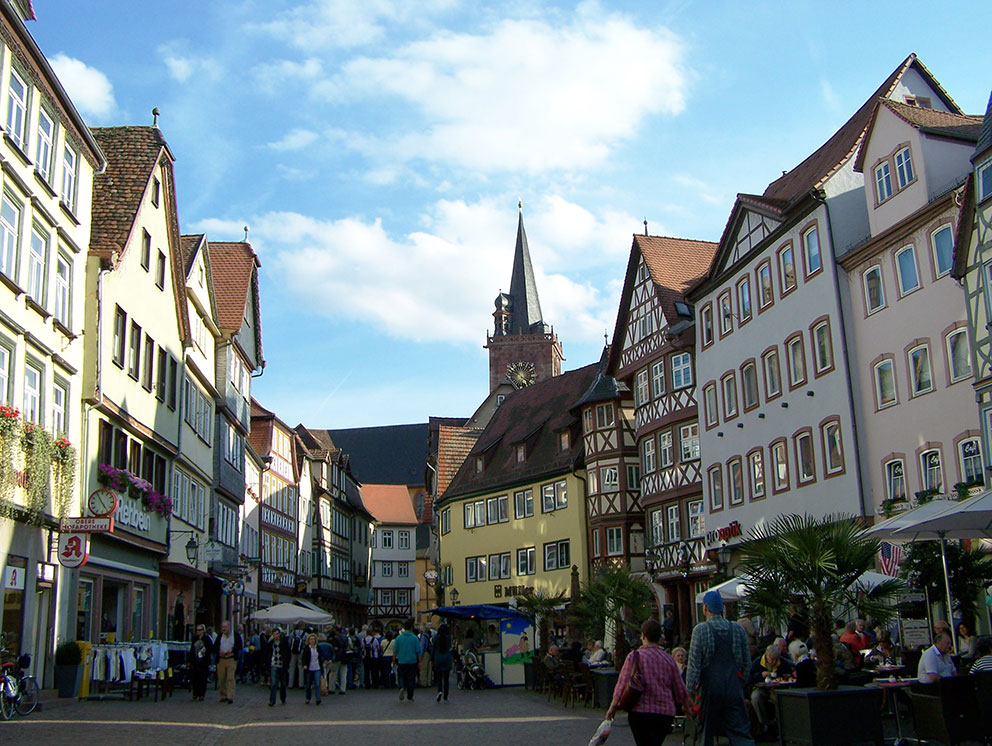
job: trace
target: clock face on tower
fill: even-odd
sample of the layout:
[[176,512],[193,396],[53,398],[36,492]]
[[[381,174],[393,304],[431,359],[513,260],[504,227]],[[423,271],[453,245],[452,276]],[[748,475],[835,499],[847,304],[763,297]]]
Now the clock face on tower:
[[522,361],[518,361],[509,364],[507,367],[507,375],[513,384],[519,388],[525,387],[534,383],[536,379],[536,370],[533,362]]

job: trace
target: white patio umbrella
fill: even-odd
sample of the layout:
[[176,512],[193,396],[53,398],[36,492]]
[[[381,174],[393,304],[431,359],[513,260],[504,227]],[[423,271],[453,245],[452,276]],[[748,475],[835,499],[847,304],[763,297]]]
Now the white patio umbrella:
[[262,621],[278,624],[295,624],[299,622],[307,624],[325,625],[332,624],[335,618],[330,614],[314,610],[290,603],[281,603],[268,608],[257,611],[253,614],[253,620]]
[[[738,601],[747,596],[749,592],[748,581],[747,577],[734,577],[696,595],[696,602],[701,603],[706,591],[717,591],[725,601]],[[892,577],[871,571],[867,571],[860,576],[857,581],[865,590],[871,590],[886,581],[892,580]]]

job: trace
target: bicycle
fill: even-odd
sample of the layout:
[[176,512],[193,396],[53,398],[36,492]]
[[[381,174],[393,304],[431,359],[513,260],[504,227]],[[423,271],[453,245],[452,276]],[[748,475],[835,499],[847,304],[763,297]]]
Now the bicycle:
[[[34,676],[22,673],[30,666],[30,656],[24,653],[14,661],[0,663],[0,719],[9,720],[15,712],[23,717],[32,713],[37,706],[40,698],[40,688]],[[0,649],[0,655],[6,652]]]

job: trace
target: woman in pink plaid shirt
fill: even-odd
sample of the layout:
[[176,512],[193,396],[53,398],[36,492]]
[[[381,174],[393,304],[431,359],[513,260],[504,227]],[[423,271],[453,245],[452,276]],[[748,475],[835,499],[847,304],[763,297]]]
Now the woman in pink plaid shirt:
[[636,704],[627,715],[636,746],[661,746],[671,729],[676,711],[676,703],[683,705],[687,696],[687,690],[673,658],[658,645],[662,632],[659,622],[650,618],[641,625],[641,646],[627,657],[621,670],[614,691],[611,705],[605,717],[612,719],[635,670],[635,664],[639,663],[642,693]]

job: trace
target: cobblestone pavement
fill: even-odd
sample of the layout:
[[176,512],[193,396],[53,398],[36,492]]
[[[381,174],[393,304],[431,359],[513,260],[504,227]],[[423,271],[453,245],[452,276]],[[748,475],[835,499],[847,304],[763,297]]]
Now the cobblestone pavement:
[[[233,706],[219,703],[217,692],[209,691],[205,702],[191,702],[188,692],[179,691],[166,702],[106,700],[61,704],[26,717],[0,723],[0,745],[140,746],[164,744],[170,746],[241,746],[282,744],[305,745],[343,742],[351,746],[408,746],[412,744],[466,744],[484,746],[511,746],[551,744],[570,746],[586,745],[602,718],[602,712],[579,706],[566,709],[557,701],[548,702],[544,696],[518,688],[452,692],[449,704],[435,703],[432,690],[418,688],[414,702],[399,702],[397,691],[355,690],[344,696],[325,695],[322,706],[305,705],[303,690],[290,690],[286,706],[267,707],[268,688],[260,686],[239,686]],[[612,746],[632,746],[633,742],[624,717],[620,715],[608,743]],[[679,743],[673,735],[667,743]]]

